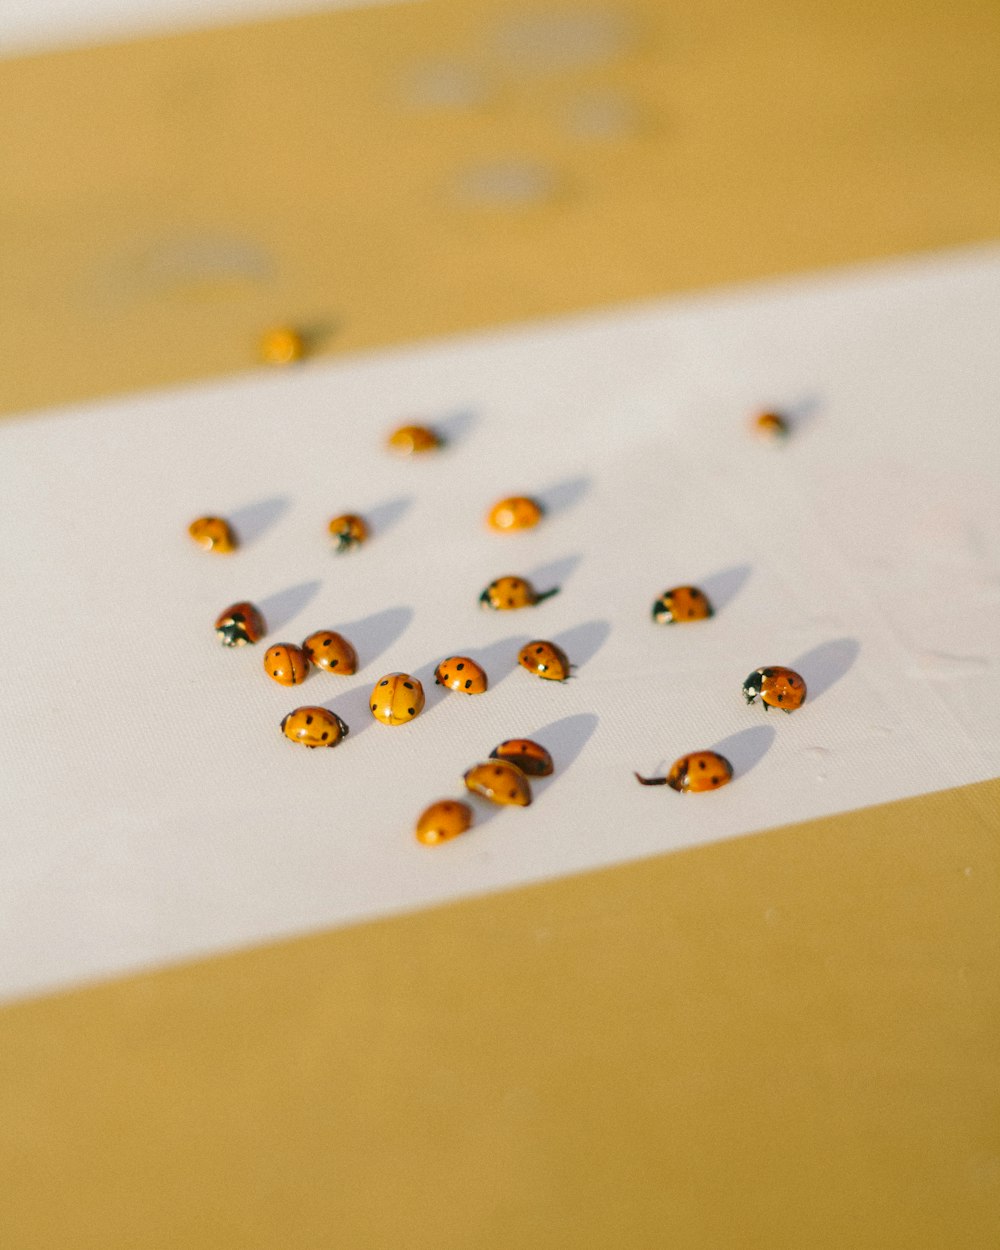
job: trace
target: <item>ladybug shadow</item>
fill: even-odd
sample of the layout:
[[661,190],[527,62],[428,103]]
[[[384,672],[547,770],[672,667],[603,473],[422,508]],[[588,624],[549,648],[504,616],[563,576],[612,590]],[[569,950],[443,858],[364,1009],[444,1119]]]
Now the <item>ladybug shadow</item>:
[[479,415],[471,409],[462,409],[436,420],[432,424],[434,429],[442,441],[444,448],[449,450],[463,442],[479,420]]
[[285,629],[294,619],[313,599],[321,587],[320,580],[311,580],[291,586],[261,599],[258,604],[267,626],[267,634],[275,634]]
[[749,578],[752,570],[749,564],[740,564],[719,571],[702,578],[698,584],[708,598],[715,615],[724,611],[741,590]]
[[330,318],[308,322],[299,327],[299,333],[302,339],[306,357],[322,352],[329,344],[334,335],[340,331],[343,323]]
[[536,498],[543,508],[546,516],[555,516],[573,507],[588,494],[594,482],[590,476],[581,476],[567,478],[537,492]]
[[820,697],[846,674],[853,666],[860,652],[860,643],[856,638],[845,637],[825,642],[802,654],[789,665],[804,678],[807,690],[806,706]]
[[[348,690],[339,696],[331,697],[321,701],[317,700],[317,705],[322,707],[338,716],[348,727],[348,733],[344,745],[348,745],[370,727],[376,724],[370,708],[371,685],[365,684]],[[343,680],[333,678],[329,680]]]
[[373,535],[377,538],[381,537],[403,518],[412,506],[414,501],[412,496],[401,496],[383,502],[372,507],[364,514],[371,528]]
[[572,627],[556,634],[552,639],[565,653],[570,662],[573,673],[588,662],[601,648],[611,633],[611,623],[603,619],[595,619]]
[[737,780],[752,771],[763,759],[771,747],[777,735],[774,725],[757,725],[737,732],[715,743],[710,749],[727,759],[733,767],[733,779]]
[[581,555],[577,554],[561,558],[536,567],[528,575],[528,579],[539,593],[544,593],[554,588],[561,590],[565,582],[571,576],[582,559]]
[[240,545],[244,547],[253,544],[278,522],[290,507],[291,501],[289,496],[274,496],[252,502],[229,513],[229,519]]
[[822,397],[817,393],[807,393],[784,407],[778,407],[776,411],[783,412],[789,423],[789,431],[792,436],[805,430],[817,419],[823,410],[824,404]]
[[[594,713],[577,713],[548,723],[540,728],[523,734],[518,729],[509,736],[516,737],[525,736],[545,747],[552,757],[554,769],[552,776],[541,778],[529,778],[534,805],[541,801],[565,775],[595,732],[600,718]],[[473,796],[476,801],[476,827],[480,827],[494,819],[505,810],[513,810]],[[487,757],[492,746],[481,754],[484,761]]]
[[[457,647],[443,652],[414,671],[413,675],[420,681],[424,688],[426,702],[422,717],[427,715],[446,700],[474,703],[490,694],[513,672],[518,668],[518,652],[530,639],[527,634],[518,634],[486,645],[478,644],[468,647]],[[476,661],[487,672],[488,690],[482,695],[468,696],[435,684],[435,673],[438,665],[446,657],[464,655]]]
[[410,607],[398,606],[384,609],[351,622],[337,626],[336,632],[341,633],[354,646],[358,656],[358,671],[373,663],[402,636],[415,614]]

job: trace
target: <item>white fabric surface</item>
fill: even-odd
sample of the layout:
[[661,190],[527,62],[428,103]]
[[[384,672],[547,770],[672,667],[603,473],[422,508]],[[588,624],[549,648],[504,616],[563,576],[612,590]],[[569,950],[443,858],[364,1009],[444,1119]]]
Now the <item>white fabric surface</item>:
[[[610,312],[106,403],[0,424],[0,591],[7,653],[0,738],[0,990],[8,996],[465,896],[986,778],[1000,773],[1000,377],[997,328],[1000,250],[983,249]],[[558,775],[538,785],[531,809],[490,812],[467,837],[431,850],[414,842],[413,820],[430,800],[461,793],[461,773],[505,737],[535,736],[554,752]],[[355,641],[363,668],[350,680],[319,674],[289,691],[263,676],[263,646],[225,651],[212,634],[217,612],[244,597],[265,609],[272,643],[333,626]],[[716,746],[733,760],[737,779],[719,793],[686,796],[636,785],[631,770],[651,772],[690,750]],[[793,717],[745,707],[739,688],[750,669],[780,662],[802,670],[812,696]],[[428,710],[405,728],[376,726],[366,711],[371,684],[392,669],[424,679]],[[309,702],[328,704],[350,723],[350,738],[338,750],[309,752],[283,740],[277,724],[287,710]],[[389,457],[382,434],[407,417],[440,423],[454,434],[448,452],[410,463]],[[720,609],[710,623],[654,627],[649,605],[668,585],[701,584]],[[563,592],[532,611],[492,614],[476,606],[483,585],[509,571]],[[551,513],[536,532],[511,537],[487,533],[481,517],[497,497],[523,491],[550,503]],[[518,644],[531,637],[554,638],[580,667],[566,685],[543,682],[514,667]],[[430,677],[437,660],[460,651],[482,660],[493,688],[479,699],[441,693]],[[249,541],[233,558],[206,555],[186,538],[186,523],[205,511],[231,516]],[[325,542],[326,519],[345,509],[372,515],[378,534],[363,551],[335,558]],[[786,446],[762,445],[747,435],[747,415],[764,404],[799,415]]]
[[419,0],[140,0],[34,0],[5,0],[0,6],[0,55],[14,55],[95,43],[105,43],[156,34],[170,34],[188,30],[340,8],[358,8],[387,3],[415,3]]

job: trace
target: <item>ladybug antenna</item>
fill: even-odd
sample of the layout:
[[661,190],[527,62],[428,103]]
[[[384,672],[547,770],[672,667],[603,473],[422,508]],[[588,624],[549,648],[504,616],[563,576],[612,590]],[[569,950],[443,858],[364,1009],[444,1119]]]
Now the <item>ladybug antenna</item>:
[[644,786],[659,786],[669,784],[668,778],[644,778],[635,771],[634,775],[639,783]]

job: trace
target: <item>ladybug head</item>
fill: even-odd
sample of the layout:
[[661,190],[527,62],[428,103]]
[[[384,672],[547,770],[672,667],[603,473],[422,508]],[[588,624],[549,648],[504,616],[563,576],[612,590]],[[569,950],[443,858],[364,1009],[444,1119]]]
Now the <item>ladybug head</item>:
[[746,678],[743,684],[743,692],[747,702],[751,702],[757,697],[761,690],[761,675],[759,671],[755,671]]

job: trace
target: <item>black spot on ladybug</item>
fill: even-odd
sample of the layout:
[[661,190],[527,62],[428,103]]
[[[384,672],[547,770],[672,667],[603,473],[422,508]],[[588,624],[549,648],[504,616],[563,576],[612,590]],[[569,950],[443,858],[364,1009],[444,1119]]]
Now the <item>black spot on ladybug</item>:
[[273,670],[273,674],[275,677],[279,676],[280,670]]
[[323,741],[327,740],[329,736],[328,732],[324,732],[321,737]]
[[408,708],[408,714],[411,716],[415,715],[415,711],[414,708]]
[[503,769],[499,767],[495,767],[494,771],[495,775],[502,776],[503,774]]
[[329,647],[332,643],[332,637],[329,637],[324,640],[324,645]]
[[507,601],[508,605],[509,606],[513,606],[514,602],[514,601],[513,597],[508,597]]
[[542,646],[537,646],[535,649],[536,654],[540,654],[544,651],[544,647]]
[[380,682],[380,686],[385,686],[388,684],[388,680],[384,680]]
[[457,666],[457,671],[462,671],[465,667],[464,663],[459,663]]
[[472,683],[471,679],[467,679],[464,684],[464,685],[466,689],[470,688]]
[[700,760],[698,766],[703,770],[707,768],[706,763],[704,760]]
[[711,782],[712,786],[720,784],[721,778],[718,776],[714,776],[711,778]]
[[509,792],[509,796],[512,800],[513,799],[517,797],[517,790],[513,790]]
[[377,706],[374,702],[371,705],[371,709],[372,713],[377,711]]
[[413,690],[413,684],[410,682],[404,682],[403,684],[405,688]]
[[339,659],[335,658],[329,662],[329,666],[332,668],[337,666],[339,662]]
[[778,703],[783,702],[784,696],[783,694],[779,694],[778,697]]

